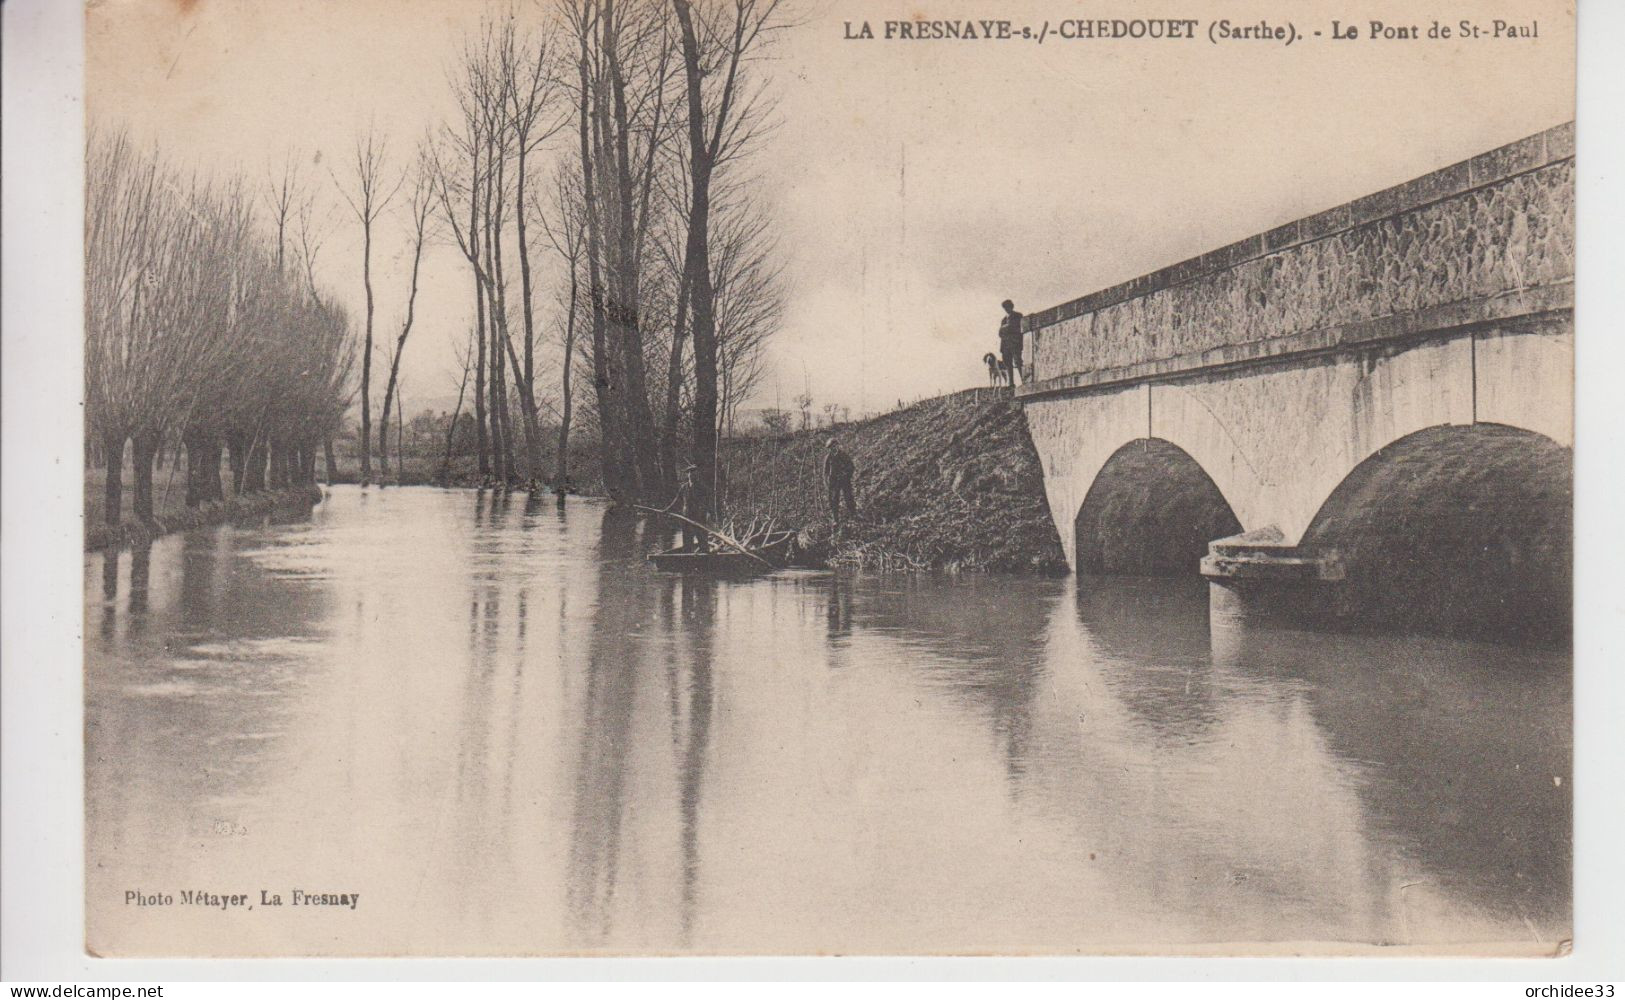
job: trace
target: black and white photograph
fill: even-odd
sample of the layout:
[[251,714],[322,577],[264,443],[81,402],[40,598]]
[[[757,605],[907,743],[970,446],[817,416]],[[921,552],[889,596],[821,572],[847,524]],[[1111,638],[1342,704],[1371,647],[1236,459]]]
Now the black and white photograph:
[[82,664],[83,819],[83,950],[93,959],[659,956],[1568,956],[1575,946],[1576,10],[1563,0],[1440,3],[770,0],[89,0],[84,7],[82,332],[82,391],[61,461],[82,470]]

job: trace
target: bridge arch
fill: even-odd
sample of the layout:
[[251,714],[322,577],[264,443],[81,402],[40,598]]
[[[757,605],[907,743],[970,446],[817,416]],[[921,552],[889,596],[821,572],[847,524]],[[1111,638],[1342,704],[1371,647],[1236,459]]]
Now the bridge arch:
[[[1107,392],[1076,397],[1026,409],[1029,432],[1045,468],[1045,483],[1051,512],[1072,569],[1087,572],[1079,558],[1076,518],[1110,462],[1122,458],[1129,446],[1148,447],[1142,443],[1151,439],[1173,448],[1191,463],[1176,463],[1165,455],[1164,471],[1179,477],[1174,483],[1190,485],[1189,470],[1192,465],[1217,491],[1225,506],[1244,527],[1251,529],[1260,497],[1269,495],[1260,486],[1244,441],[1239,443],[1209,408],[1199,404],[1178,406],[1175,420],[1165,416],[1167,401],[1180,397],[1173,386],[1142,384]],[[1189,565],[1194,573],[1196,560]]]
[[1344,574],[1339,601],[1342,612],[1385,623],[1536,638],[1566,635],[1572,606],[1572,450],[1547,435],[1501,423],[1431,426],[1386,443],[1354,467],[1318,507],[1301,540],[1300,549],[1336,552]]
[[1079,574],[1136,575],[1194,575],[1210,541],[1241,532],[1241,522],[1217,484],[1191,455],[1175,444],[1159,438],[1141,438],[1122,445],[1100,466],[1073,519],[1074,569]]

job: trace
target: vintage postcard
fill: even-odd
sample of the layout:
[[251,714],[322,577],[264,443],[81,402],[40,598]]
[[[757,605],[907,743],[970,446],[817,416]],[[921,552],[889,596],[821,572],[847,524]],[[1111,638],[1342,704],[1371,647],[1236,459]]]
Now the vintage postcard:
[[1573,936],[1573,533],[1576,15],[1569,2],[1214,0],[92,0],[86,6],[84,381],[85,951],[99,957],[714,955],[1563,955]]

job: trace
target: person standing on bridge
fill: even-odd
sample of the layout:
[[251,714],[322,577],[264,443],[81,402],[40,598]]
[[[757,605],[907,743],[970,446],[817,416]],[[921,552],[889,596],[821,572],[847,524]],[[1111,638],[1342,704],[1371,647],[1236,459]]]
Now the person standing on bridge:
[[[1023,314],[1015,309],[1012,301],[1008,299],[1001,303],[1006,315],[1000,323],[999,334],[1002,363],[1011,386],[1015,387],[1017,374],[1023,367],[1023,341],[1022,326]],[[1021,381],[1026,382],[1024,374]]]
[[857,512],[853,489],[855,469],[853,460],[849,454],[840,448],[835,438],[827,438],[822,466],[827,489],[828,499],[832,520],[838,529],[841,519],[840,506],[843,498],[849,514],[855,515]]

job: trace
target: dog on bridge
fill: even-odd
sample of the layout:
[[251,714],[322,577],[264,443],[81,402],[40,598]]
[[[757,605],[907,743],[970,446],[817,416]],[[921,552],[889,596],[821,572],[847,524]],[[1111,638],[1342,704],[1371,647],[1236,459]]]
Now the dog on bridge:
[[991,352],[987,352],[982,359],[987,368],[989,377],[990,387],[996,387],[1004,383],[1007,377],[1004,367],[997,356]]

